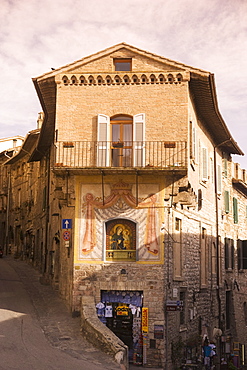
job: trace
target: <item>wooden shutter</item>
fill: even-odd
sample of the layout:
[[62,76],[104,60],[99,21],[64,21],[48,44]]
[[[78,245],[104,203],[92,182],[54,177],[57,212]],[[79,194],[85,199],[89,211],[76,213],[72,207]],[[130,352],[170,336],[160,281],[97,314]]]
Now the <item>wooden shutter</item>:
[[247,269],[247,240],[243,240],[242,243],[242,267],[243,269]]
[[238,205],[237,198],[233,197],[233,215],[234,223],[237,224],[238,222]]
[[230,267],[233,271],[234,267],[234,242],[231,238],[230,241],[230,254],[231,252],[230,259]]
[[224,177],[226,177],[227,179],[228,173],[228,162],[226,158],[224,158]]
[[238,239],[237,242],[237,249],[238,265],[238,270],[241,270],[243,267],[242,249],[242,240]]
[[229,261],[230,263],[229,258],[229,238],[224,237],[226,238],[224,239],[225,255],[225,269],[228,269],[229,267]]
[[229,191],[225,191],[224,194],[225,211],[225,213],[227,213],[228,215],[230,208],[230,204]]
[[144,143],[145,133],[145,113],[141,113],[134,116],[133,125],[133,160],[134,166],[141,167],[145,166],[145,147]]
[[108,116],[101,114],[98,115],[97,140],[97,166],[100,167],[108,167],[110,164],[110,119]]

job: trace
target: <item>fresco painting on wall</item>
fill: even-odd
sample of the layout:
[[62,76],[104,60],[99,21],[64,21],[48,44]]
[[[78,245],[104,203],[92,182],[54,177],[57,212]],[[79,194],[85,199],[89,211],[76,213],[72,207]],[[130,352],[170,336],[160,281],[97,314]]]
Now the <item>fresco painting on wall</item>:
[[[134,251],[139,248],[139,255],[133,254],[130,256],[143,260],[159,260],[160,256],[160,249],[158,231],[158,226],[157,196],[155,193],[147,194],[141,194],[142,197],[138,198],[138,202],[132,192],[130,185],[121,181],[110,186],[110,194],[103,199],[98,196],[99,187],[96,184],[94,187],[90,186],[90,193],[87,186],[83,184],[81,189],[82,193],[82,205],[80,219],[81,220],[79,233],[80,237],[80,242],[79,259],[100,260],[104,259],[103,253],[104,247],[108,250],[129,250]],[[115,220],[111,227],[111,219]]]

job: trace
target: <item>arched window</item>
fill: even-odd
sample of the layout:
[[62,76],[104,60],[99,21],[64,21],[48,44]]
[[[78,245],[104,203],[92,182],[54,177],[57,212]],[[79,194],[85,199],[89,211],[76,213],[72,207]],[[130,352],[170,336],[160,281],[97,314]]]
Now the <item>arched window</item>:
[[124,219],[114,219],[106,222],[106,261],[136,261],[136,224],[130,220]]
[[145,164],[145,151],[144,147],[145,129],[145,113],[141,113],[134,116],[124,115],[118,115],[111,117],[101,114],[98,115],[98,123],[97,138],[98,146],[97,165],[100,167],[143,167]]

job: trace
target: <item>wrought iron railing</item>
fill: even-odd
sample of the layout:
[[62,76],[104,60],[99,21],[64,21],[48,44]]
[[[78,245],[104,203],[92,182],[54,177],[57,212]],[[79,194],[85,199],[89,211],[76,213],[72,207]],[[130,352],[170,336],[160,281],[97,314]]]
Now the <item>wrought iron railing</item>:
[[95,142],[85,141],[73,141],[68,142],[56,142],[55,167],[61,167],[84,168],[115,168],[119,167],[124,168],[159,168],[182,167],[187,167],[187,142],[183,141],[134,141],[115,142],[99,141]]

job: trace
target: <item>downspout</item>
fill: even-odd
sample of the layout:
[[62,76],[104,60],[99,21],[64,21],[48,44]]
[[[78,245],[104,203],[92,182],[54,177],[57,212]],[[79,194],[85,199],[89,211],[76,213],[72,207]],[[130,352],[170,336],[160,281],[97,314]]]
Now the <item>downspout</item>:
[[[170,246],[172,246],[173,239],[170,233],[170,227],[171,229],[170,222],[170,220],[172,225],[173,224],[172,219],[173,199],[174,195],[174,184],[175,174],[173,170],[172,177],[172,190],[170,202],[170,206],[167,207],[167,249],[165,248],[163,249],[167,251],[166,265],[165,265],[167,269],[166,283],[165,312],[166,334],[166,338],[165,351],[166,355],[165,364],[165,369],[168,370],[169,368],[169,361],[168,357],[169,349],[169,326],[168,313],[166,305],[167,301],[169,298],[169,292],[171,287],[170,274]],[[164,242],[165,244],[165,239]]]
[[8,172],[8,176],[7,199],[6,209],[7,207],[6,214],[6,222],[5,239],[5,254],[6,256],[9,252],[9,218],[10,200],[10,195],[11,177],[11,168]]
[[48,253],[48,243],[49,237],[48,239],[49,227],[49,219],[50,219],[49,215],[49,211],[50,205],[49,206],[50,198],[50,153],[49,153],[46,158],[47,162],[47,182],[46,187],[47,185],[46,204],[46,223],[45,242],[45,260],[44,273],[50,272],[48,270],[47,272]]

